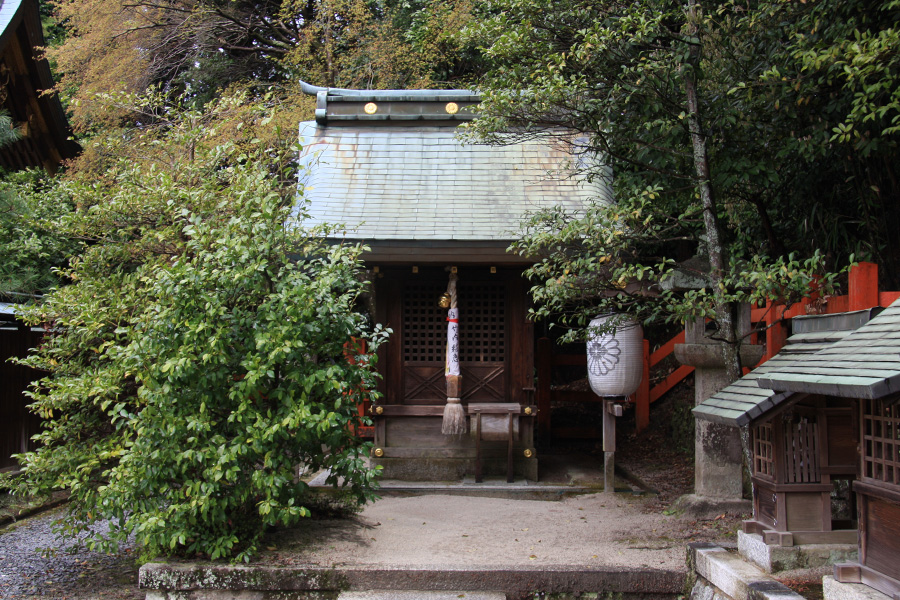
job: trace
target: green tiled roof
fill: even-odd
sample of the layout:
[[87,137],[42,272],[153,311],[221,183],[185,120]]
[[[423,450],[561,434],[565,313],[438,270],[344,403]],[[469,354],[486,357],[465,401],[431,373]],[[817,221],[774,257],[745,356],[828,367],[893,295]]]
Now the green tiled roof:
[[370,241],[403,240],[512,241],[526,212],[558,205],[577,212],[591,199],[611,199],[611,192],[606,186],[570,176],[573,161],[578,161],[562,144],[556,147],[537,141],[498,146],[461,143],[453,126],[422,125],[378,126],[363,122],[347,126],[319,126],[313,122],[301,123],[302,162],[309,168],[302,181],[312,223],[342,224],[354,230],[347,237]]
[[792,363],[788,368],[771,373],[760,379],[760,384],[782,392],[800,392],[824,394],[842,397],[876,399],[900,392],[900,299],[870,321],[838,342]]
[[785,346],[778,354],[737,381],[718,392],[693,409],[696,418],[737,426],[743,426],[757,419],[789,399],[796,390],[774,389],[768,385],[769,378],[791,372],[794,365],[831,348],[849,336],[872,317],[874,311],[867,310],[831,315],[815,315],[796,317],[791,320],[794,334],[789,337]]

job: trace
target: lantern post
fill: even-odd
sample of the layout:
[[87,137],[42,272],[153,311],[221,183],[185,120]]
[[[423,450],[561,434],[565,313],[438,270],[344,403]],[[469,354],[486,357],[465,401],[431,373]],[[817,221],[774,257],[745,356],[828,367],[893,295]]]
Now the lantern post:
[[637,390],[643,377],[643,328],[629,316],[618,314],[599,315],[590,322],[587,346],[588,377],[592,390],[604,400],[602,405],[604,465],[604,492],[614,493],[615,433],[615,418],[623,414],[622,404],[617,399],[623,400]]

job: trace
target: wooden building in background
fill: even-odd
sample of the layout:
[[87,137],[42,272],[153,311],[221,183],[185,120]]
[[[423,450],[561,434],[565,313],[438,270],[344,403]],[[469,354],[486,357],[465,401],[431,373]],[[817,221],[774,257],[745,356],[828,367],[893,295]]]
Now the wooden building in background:
[[62,161],[76,156],[80,148],[71,138],[72,133],[57,94],[44,94],[55,86],[48,62],[38,57],[45,44],[37,0],[0,0],[0,107],[8,111],[16,127],[22,134],[21,139],[0,149],[0,166],[8,170],[18,170],[30,167],[41,167],[51,173],[55,172]]
[[[62,161],[75,157],[81,148],[71,138],[72,133],[57,95],[43,93],[55,87],[48,62],[38,57],[45,44],[37,0],[0,0],[0,108],[7,110],[22,138],[0,148],[0,168],[12,171],[28,168],[42,168],[51,173],[56,172]],[[8,362],[9,357],[23,357],[39,343],[43,332],[24,325],[16,316],[17,306],[9,301],[19,299],[18,295],[2,296],[6,290],[0,289],[0,471],[14,470],[19,467],[11,455],[33,449],[32,436],[39,432],[39,419],[27,410],[28,400],[24,393],[31,381],[40,377],[39,372]]]
[[[373,292],[370,312],[375,320],[394,330],[389,342],[379,353],[383,400],[372,412],[375,425],[374,462],[384,467],[384,477],[417,480],[456,480],[474,474],[481,462],[487,474],[513,469],[518,476],[537,479],[537,459],[534,447],[534,403],[535,343],[532,324],[528,321],[528,285],[521,273],[532,261],[506,252],[527,212],[555,206],[576,211],[592,199],[609,198],[608,188],[570,176],[580,157],[571,153],[572,144],[561,141],[557,147],[534,139],[496,147],[460,141],[458,127],[475,116],[479,95],[467,90],[363,91],[306,86],[306,91],[317,96],[316,121],[300,124],[302,159],[308,169],[302,180],[310,222],[339,224],[348,228],[342,238],[370,246],[364,257]],[[469,434],[461,437],[441,434],[441,421],[448,394],[445,379],[445,350],[447,342],[447,310],[437,305],[452,273],[458,277],[461,398],[469,419]],[[475,435],[479,417],[482,422],[481,436]]]

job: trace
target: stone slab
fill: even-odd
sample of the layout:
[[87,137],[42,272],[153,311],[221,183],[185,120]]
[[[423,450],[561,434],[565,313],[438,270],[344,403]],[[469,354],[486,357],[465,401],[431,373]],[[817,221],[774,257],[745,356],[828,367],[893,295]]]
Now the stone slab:
[[752,514],[752,504],[750,500],[735,498],[716,498],[708,496],[702,496],[695,494],[687,494],[678,498],[673,505],[674,509],[696,519],[712,519],[722,514],[727,514],[737,516]]
[[685,580],[684,572],[644,568],[604,567],[594,568],[565,565],[544,565],[532,567],[498,567],[482,566],[471,568],[403,566],[301,567],[283,567],[154,562],[146,564],[139,571],[139,586],[148,591],[147,600],[217,600],[228,598],[243,600],[268,600],[280,598],[338,598],[337,593],[351,591],[408,590],[487,592],[502,592],[511,598],[533,597],[534,593],[557,594],[596,593],[615,594],[645,599],[669,599],[682,592]]
[[768,573],[777,572],[787,570],[812,568],[830,565],[840,562],[855,562],[857,555],[857,544],[811,544],[788,547],[767,545],[761,535],[743,532],[738,530],[738,552],[743,557]]
[[343,592],[338,596],[337,600],[461,600],[507,600],[506,594],[501,592],[434,591],[422,590],[380,590],[378,591],[365,591]]
[[885,594],[866,585],[858,583],[845,583],[837,582],[832,575],[823,577],[823,588],[824,600],[891,600],[891,598]]
[[697,574],[723,593],[733,600],[803,600],[801,596],[765,573],[758,567],[742,559],[740,555],[731,553],[716,545],[705,543],[693,543],[688,545],[689,559]]

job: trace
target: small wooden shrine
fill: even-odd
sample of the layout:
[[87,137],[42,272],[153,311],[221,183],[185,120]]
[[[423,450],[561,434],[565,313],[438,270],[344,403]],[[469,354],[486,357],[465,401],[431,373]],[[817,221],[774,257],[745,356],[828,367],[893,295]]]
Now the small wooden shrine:
[[852,485],[858,509],[859,558],[857,563],[835,565],[834,576],[838,582],[865,584],[894,598],[900,598],[900,299],[870,321],[840,340],[813,354],[806,355],[777,371],[761,376],[758,380],[759,385],[781,393],[818,395],[830,402],[849,401],[853,403],[853,423],[859,446],[858,475]]
[[857,543],[855,499],[850,491],[850,484],[859,478],[859,431],[856,407],[853,400],[819,393],[773,389],[765,383],[769,378],[789,373],[797,361],[831,347],[868,322],[880,309],[847,313],[796,317],[792,320],[793,334],[781,352],[740,380],[720,391],[694,409],[697,418],[737,426],[749,426],[751,437],[751,471],[753,490],[753,518],[743,523],[744,532],[760,534],[767,544],[785,546],[828,543]]
[[[576,211],[591,200],[609,197],[607,188],[568,176],[573,158],[566,143],[553,146],[535,140],[495,147],[461,141],[458,126],[473,118],[480,96],[468,90],[349,90],[306,86],[304,91],[317,96],[316,121],[300,124],[301,157],[308,169],[302,181],[310,222],[339,224],[347,228],[342,239],[365,242],[371,250],[364,257],[373,289],[370,312],[374,320],[394,330],[389,342],[379,352],[382,401],[371,410],[374,423],[374,462],[384,468],[384,477],[415,480],[450,480],[494,474],[537,479],[537,458],[534,447],[534,401],[535,341],[528,315],[527,283],[520,274],[531,261],[505,252],[526,212],[557,205]],[[446,414],[456,411],[467,433],[448,436]]]

